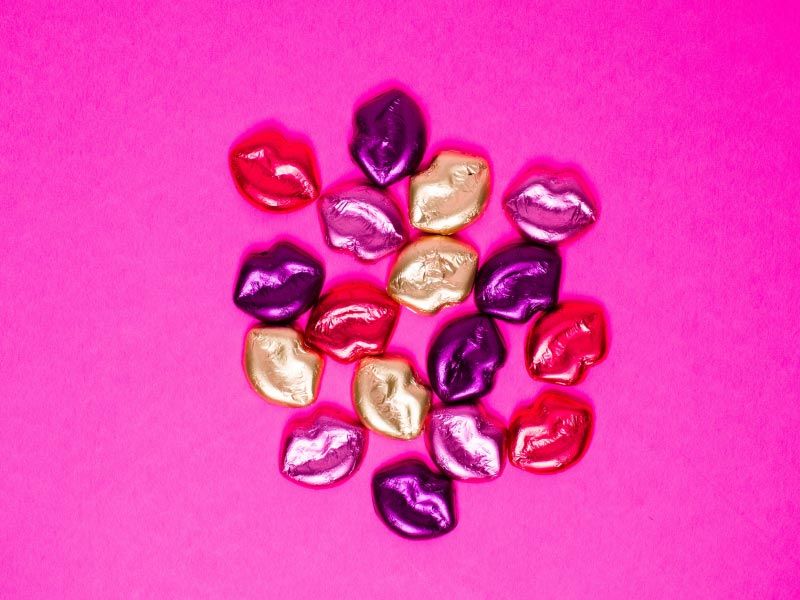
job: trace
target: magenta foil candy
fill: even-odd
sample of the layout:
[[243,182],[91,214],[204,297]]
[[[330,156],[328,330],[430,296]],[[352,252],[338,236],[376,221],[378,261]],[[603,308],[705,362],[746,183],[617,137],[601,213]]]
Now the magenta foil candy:
[[557,301],[561,267],[561,260],[555,249],[528,244],[519,244],[504,249],[490,257],[480,268],[475,282],[475,302],[480,311],[491,316],[518,323],[528,321],[535,312],[553,307]]
[[506,357],[505,345],[500,333],[492,319],[482,315],[473,315],[452,320],[437,335],[429,351],[427,363],[429,379],[434,390],[443,402],[459,402],[481,397],[490,391],[493,385],[495,372],[504,364]]
[[432,458],[439,468],[451,478],[466,481],[483,481],[495,478],[503,471],[505,453],[505,429],[499,420],[486,412],[480,405],[439,406],[430,413],[426,427],[426,443]]
[[457,523],[453,485],[451,480],[445,476],[437,474],[421,461],[416,459],[408,459],[383,468],[373,476],[372,487],[374,507],[379,516],[389,528],[404,537],[418,539],[438,537],[452,530]]
[[374,261],[396,251],[405,243],[407,234],[401,213],[397,206],[386,191],[363,185],[350,185],[343,188],[325,193],[319,201],[319,210],[326,241],[332,248],[347,251],[364,261]]
[[350,147],[352,157],[370,179],[380,186],[387,186],[416,171],[424,154],[427,138],[426,126],[421,110],[413,99],[401,90],[390,90],[368,101],[357,109],[354,118],[354,133]]
[[324,276],[324,266],[314,257],[290,242],[278,242],[267,251],[250,255],[243,264],[235,287],[234,302],[237,307],[258,319],[271,324],[290,322],[307,310],[317,301],[323,284]]
[[570,169],[555,169],[541,166],[529,171],[527,178],[523,184],[514,188],[504,201],[504,209],[510,220],[531,240],[547,244],[555,244],[576,236],[597,221],[597,209],[589,191],[579,175]]
[[314,487],[328,486],[344,480],[353,474],[360,464],[365,452],[367,441],[367,433],[364,428],[352,423],[337,411],[332,409],[317,409],[311,415],[294,419],[290,423],[284,439],[281,456],[281,471],[283,475],[295,482]]

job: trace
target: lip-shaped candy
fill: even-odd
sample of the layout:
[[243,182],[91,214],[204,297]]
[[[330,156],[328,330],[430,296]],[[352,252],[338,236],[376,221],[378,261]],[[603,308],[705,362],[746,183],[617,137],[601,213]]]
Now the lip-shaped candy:
[[421,382],[408,361],[402,358],[365,358],[358,364],[353,382],[353,399],[356,410],[361,420],[369,429],[390,437],[400,439],[411,439],[419,436],[430,406],[430,392]]
[[381,94],[365,103],[357,109],[354,118],[354,133],[350,148],[352,157],[370,179],[380,186],[387,186],[416,170],[424,154],[427,138],[426,126],[421,110],[413,99],[401,90],[394,89]]
[[332,248],[348,251],[364,262],[375,261],[395,251],[404,244],[407,236],[402,216],[397,206],[386,191],[365,185],[350,185],[341,189],[327,192],[319,199],[319,210],[326,241]]
[[283,475],[295,482],[314,487],[330,486],[351,476],[359,466],[365,452],[367,441],[367,432],[361,427],[350,422],[338,411],[328,408],[315,410],[312,414],[294,419],[290,422],[282,447],[280,467]]
[[561,260],[555,249],[528,244],[518,244],[504,249],[490,257],[479,269],[475,284],[475,300],[477,308],[483,313],[512,322],[523,322],[529,320],[535,312],[549,308],[555,304],[557,300],[561,268]]
[[237,142],[231,149],[229,157],[230,168],[237,188],[245,198],[260,208],[275,211],[292,210],[303,206],[316,199],[319,193],[319,177],[315,158],[309,146],[304,142],[288,137],[276,130],[267,129],[256,132]]
[[585,301],[568,301],[560,304],[553,310],[540,317],[532,326],[526,345],[526,362],[528,371],[533,378],[543,381],[565,385],[572,385],[582,380],[588,367],[602,360],[606,356],[607,346],[606,321],[603,310],[599,305]]
[[235,287],[234,302],[241,310],[267,323],[287,323],[309,309],[319,297],[324,278],[324,268],[318,260],[290,242],[278,242],[267,251],[250,255],[243,264]]
[[391,530],[406,538],[421,539],[438,537],[452,530],[457,523],[453,485],[450,479],[434,472],[418,459],[407,459],[386,467],[374,474],[372,483],[373,501],[377,514]]
[[479,405],[436,406],[430,413],[426,427],[426,443],[432,458],[439,468],[452,478],[465,481],[485,481],[498,477],[502,471],[505,457],[505,430],[502,424],[494,417],[490,415]]
[[425,236],[409,244],[398,257],[391,271],[387,288],[389,295],[400,303],[419,313],[433,314],[445,307],[461,302],[467,298],[473,286],[477,264],[477,253],[474,248],[465,243],[446,236]]
[[505,211],[509,218],[522,232],[532,240],[547,244],[554,244],[575,236],[593,224],[597,219],[597,209],[589,191],[579,175],[570,169],[557,169],[542,166],[532,169],[524,183],[513,190],[504,200]]
[[305,345],[299,332],[290,327],[254,327],[247,333],[244,351],[244,366],[246,375],[253,389],[268,401],[285,406],[296,407],[306,406],[316,401],[323,365],[323,358]]
[[488,317],[481,315],[471,315],[451,321],[438,333],[429,350],[427,364],[429,378],[434,391],[443,402],[459,402],[481,397],[490,391],[493,386],[495,373],[505,363],[506,351],[502,337],[494,322]]
[[411,178],[409,194],[409,216],[413,226],[425,232],[443,234],[451,234],[465,227],[481,215],[485,207],[490,187],[489,163],[483,158],[454,151],[444,151],[437,155],[429,167]]
[[400,307],[380,289],[367,283],[354,282],[337,286],[324,295],[311,312],[306,329],[306,339],[309,343],[337,359],[346,362],[357,360],[368,355],[382,354],[394,329]]
[[546,391],[533,401],[532,405],[519,411],[513,416],[509,431],[509,460],[515,466],[528,471],[538,473],[547,473],[562,470],[573,464],[583,456],[589,444],[593,429],[594,418],[591,406],[579,399],[559,391]]

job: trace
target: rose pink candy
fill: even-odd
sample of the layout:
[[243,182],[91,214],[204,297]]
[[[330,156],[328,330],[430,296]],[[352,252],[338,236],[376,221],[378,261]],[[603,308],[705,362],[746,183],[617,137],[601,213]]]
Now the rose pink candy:
[[431,412],[426,428],[426,443],[433,459],[440,469],[452,478],[467,481],[476,481],[492,479],[500,475],[504,466],[506,430],[500,421],[488,413],[479,405],[451,405],[437,407]]
[[319,201],[320,218],[327,243],[333,248],[350,252],[360,259],[368,262],[377,260],[395,251],[406,242],[407,234],[401,212],[388,193],[370,186],[357,184],[326,192]]
[[336,409],[328,408],[318,408],[309,415],[293,419],[289,424],[284,440],[281,455],[281,473],[295,482],[315,487],[328,486],[344,480],[353,474],[360,464],[366,449],[367,433],[363,427],[352,423]]

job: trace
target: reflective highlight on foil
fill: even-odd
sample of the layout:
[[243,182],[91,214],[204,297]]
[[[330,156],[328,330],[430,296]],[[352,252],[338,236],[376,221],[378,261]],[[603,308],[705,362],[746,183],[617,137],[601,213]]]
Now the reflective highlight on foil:
[[409,216],[413,226],[425,232],[443,234],[451,234],[465,227],[480,216],[485,208],[490,188],[490,176],[488,162],[483,158],[454,151],[444,151],[437,155],[429,167],[411,178],[409,194]]
[[532,405],[515,413],[509,428],[509,460],[515,466],[528,471],[538,473],[548,473],[562,470],[577,462],[585,453],[590,441],[594,425],[594,415],[591,406],[577,398],[559,391],[546,391],[535,400]]
[[414,459],[407,459],[384,468],[374,474],[372,483],[373,501],[377,514],[390,529],[401,536],[413,539],[422,539],[438,537],[452,530],[457,523],[453,485],[449,478],[433,472],[421,461]]
[[326,192],[319,200],[320,217],[326,241],[332,248],[349,252],[361,260],[369,262],[377,260],[395,251],[405,243],[407,235],[401,212],[387,192],[365,185],[352,185],[337,191]]
[[474,248],[465,243],[446,236],[425,236],[411,243],[401,252],[391,271],[387,287],[389,295],[398,302],[419,313],[433,314],[445,307],[460,303],[467,298],[472,288],[475,276],[478,256]]
[[550,312],[545,314],[533,324],[526,344],[526,361],[528,372],[534,379],[564,385],[571,385],[582,381],[589,367],[605,358],[607,351],[607,329],[603,310],[599,305],[586,301],[571,301],[562,303]]
[[356,411],[362,421],[369,429],[390,437],[400,439],[411,439],[420,435],[431,401],[430,391],[421,382],[408,361],[402,358],[387,358],[365,358],[358,364],[353,382],[353,399]]
[[510,220],[530,239],[547,244],[559,243],[577,235],[592,225],[598,218],[596,206],[588,190],[578,174],[568,169],[556,169],[540,166],[531,171],[525,183],[515,189],[504,199],[504,209]]
[[327,408],[315,410],[312,414],[294,419],[290,422],[283,442],[281,456],[281,471],[284,476],[297,483],[315,487],[329,486],[349,478],[360,465],[365,452],[367,441],[367,432],[363,428],[348,421],[337,411]]
[[394,329],[399,311],[399,306],[380,289],[367,283],[354,282],[337,286],[324,295],[312,311],[306,327],[306,341],[340,361],[350,362],[369,355],[377,355],[383,353]]
[[243,361],[246,375],[253,389],[265,399],[276,404],[293,407],[307,406],[316,400],[323,366],[322,357],[305,345],[299,333],[291,327],[254,327],[246,335]]
[[505,429],[500,421],[486,412],[480,405],[439,406],[431,411],[426,426],[426,444],[433,460],[444,473],[455,479],[466,481],[485,481],[498,477],[502,472],[505,456]]

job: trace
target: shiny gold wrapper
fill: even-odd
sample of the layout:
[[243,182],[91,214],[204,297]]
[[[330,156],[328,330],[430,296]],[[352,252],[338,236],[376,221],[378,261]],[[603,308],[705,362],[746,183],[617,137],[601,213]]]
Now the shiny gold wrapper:
[[465,227],[481,215],[485,208],[490,189],[490,174],[488,162],[480,157],[453,151],[444,151],[437,155],[428,169],[412,177],[410,181],[409,206],[409,214],[412,225],[425,232],[443,234],[451,234]]
[[320,355],[306,346],[299,332],[290,327],[254,327],[247,333],[244,351],[244,368],[248,379],[254,390],[267,400],[281,405],[293,407],[304,407],[316,401],[324,361]]
[[411,439],[420,435],[431,401],[431,392],[419,380],[409,362],[402,358],[387,358],[366,358],[359,363],[353,380],[353,397],[355,408],[362,422],[371,430],[393,438],[404,439]]
[[472,288],[476,272],[478,256],[476,250],[464,242],[445,236],[425,236],[408,245],[400,254],[390,273],[387,290],[391,298],[417,312],[432,314],[447,306],[459,303],[466,299]]

